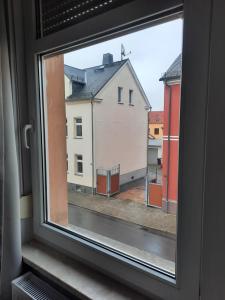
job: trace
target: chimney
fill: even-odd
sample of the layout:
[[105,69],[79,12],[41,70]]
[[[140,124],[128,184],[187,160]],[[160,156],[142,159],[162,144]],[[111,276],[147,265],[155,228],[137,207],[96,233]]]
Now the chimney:
[[113,63],[113,55],[110,53],[105,53],[107,54],[103,54],[103,60],[102,64],[104,65],[108,65]]

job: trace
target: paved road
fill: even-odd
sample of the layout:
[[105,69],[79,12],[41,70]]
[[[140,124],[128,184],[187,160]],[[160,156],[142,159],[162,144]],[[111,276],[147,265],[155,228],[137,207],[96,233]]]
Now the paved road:
[[143,250],[153,253],[163,258],[173,261],[175,261],[175,253],[176,241],[169,237],[161,236],[157,234],[153,233],[149,230],[147,230],[141,226],[131,223],[109,216],[98,213],[85,208],[80,207],[75,205],[69,204],[69,223],[83,228],[94,232],[129,245],[137,248]]

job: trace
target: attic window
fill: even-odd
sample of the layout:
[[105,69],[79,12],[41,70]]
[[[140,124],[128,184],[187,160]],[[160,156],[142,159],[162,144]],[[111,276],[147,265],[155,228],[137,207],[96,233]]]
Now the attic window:
[[129,92],[129,105],[133,105],[133,90],[130,89]]
[[122,103],[122,97],[123,87],[118,87],[118,103]]

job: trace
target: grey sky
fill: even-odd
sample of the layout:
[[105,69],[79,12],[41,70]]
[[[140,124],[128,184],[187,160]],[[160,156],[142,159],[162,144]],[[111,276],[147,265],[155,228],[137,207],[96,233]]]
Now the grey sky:
[[85,48],[65,54],[64,59],[65,64],[79,68],[86,68],[102,64],[102,57],[104,53],[112,53],[114,57],[114,61],[120,60],[120,55],[121,43],[125,46],[126,52],[131,51],[131,54],[128,56],[141,83],[145,91],[153,110],[162,110],[163,108],[164,87],[162,82],[158,82],[160,77],[168,68],[180,53],[182,48],[182,33],[183,23],[181,19],[173,21],[143,30],[117,38]]

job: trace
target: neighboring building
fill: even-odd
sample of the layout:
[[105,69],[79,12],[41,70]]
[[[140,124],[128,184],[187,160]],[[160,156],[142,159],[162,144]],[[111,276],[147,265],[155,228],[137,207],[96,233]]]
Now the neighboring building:
[[102,65],[84,69],[79,69],[65,65],[65,92],[66,102],[68,170],[67,179],[70,190],[79,190],[87,192],[91,192],[96,190],[96,169],[111,170],[115,167],[119,166],[120,172],[120,185],[145,176],[147,165],[147,137],[149,102],[129,60],[125,60],[113,62],[113,55],[108,53],[103,55],[103,61]]
[[177,206],[178,188],[178,171],[179,149],[179,138],[180,116],[180,89],[182,66],[182,57],[183,56],[179,55],[160,80],[164,82],[164,114],[163,137],[163,193],[162,206],[164,211],[171,213],[176,213]]
[[163,139],[152,139],[150,138],[148,142],[148,165],[161,165],[162,159],[162,149]]
[[149,137],[152,138],[152,137],[157,139],[161,139],[163,136],[163,118],[164,112],[162,111],[150,111],[148,115],[149,121]]

